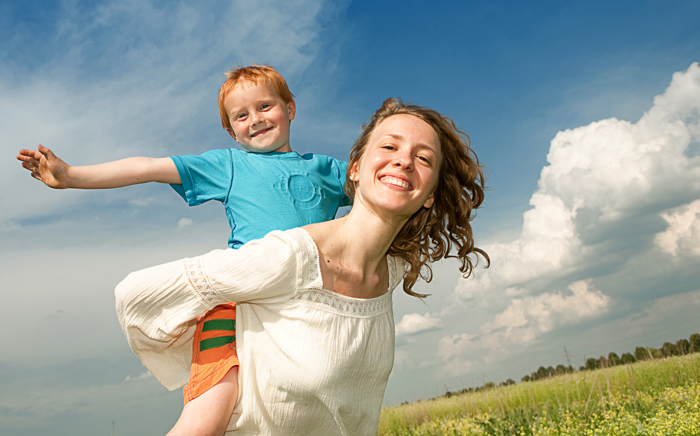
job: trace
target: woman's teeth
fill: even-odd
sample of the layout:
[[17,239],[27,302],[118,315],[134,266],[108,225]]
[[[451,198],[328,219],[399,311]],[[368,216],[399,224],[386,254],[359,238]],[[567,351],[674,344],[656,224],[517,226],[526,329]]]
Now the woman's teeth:
[[404,188],[405,189],[409,189],[410,185],[405,181],[401,179],[394,177],[388,176],[386,176],[382,178],[383,182]]

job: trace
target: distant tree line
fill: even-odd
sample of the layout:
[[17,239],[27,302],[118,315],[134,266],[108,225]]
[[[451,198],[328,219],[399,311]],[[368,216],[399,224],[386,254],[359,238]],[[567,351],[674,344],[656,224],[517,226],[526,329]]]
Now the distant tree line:
[[[607,357],[591,358],[586,359],[584,365],[579,367],[579,371],[592,370],[637,362],[647,360],[683,355],[693,353],[700,352],[700,334],[694,333],[687,339],[680,339],[676,343],[666,342],[658,349],[650,347],[636,347],[634,353],[625,353],[620,356],[614,352],[610,352]],[[521,378],[521,381],[533,381],[574,372],[574,368],[569,364],[568,366],[558,365],[555,369],[551,366],[546,368],[542,366],[535,372]]]
[[[700,334],[695,333],[690,335],[689,339],[681,339],[674,343],[666,342],[658,349],[650,347],[636,347],[634,353],[625,353],[620,356],[614,352],[610,352],[607,357],[589,358],[585,360],[585,364],[579,367],[579,371],[593,370],[632,363],[640,361],[677,356],[700,352]],[[521,378],[522,382],[534,381],[571,373],[575,371],[571,364],[565,366],[561,364],[554,367],[548,367],[540,366],[538,370]],[[442,396],[449,398],[454,395],[487,390],[497,387],[512,385],[517,382],[509,378],[498,385],[492,382],[487,382],[481,387],[471,387],[456,391],[448,391]]]
[[515,384],[517,383],[513,380],[509,378],[505,381],[504,381],[497,385],[492,382],[486,382],[483,386],[477,387],[473,387],[465,388],[461,390],[453,392],[448,390],[444,396],[448,398],[454,395],[473,392],[478,392],[492,389],[496,387],[506,386]]

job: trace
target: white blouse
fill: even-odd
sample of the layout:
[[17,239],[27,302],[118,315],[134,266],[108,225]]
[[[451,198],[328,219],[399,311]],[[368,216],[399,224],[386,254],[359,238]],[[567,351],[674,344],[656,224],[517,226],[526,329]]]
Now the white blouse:
[[239,369],[239,398],[226,432],[248,435],[375,435],[383,396],[394,359],[394,322],[392,308],[392,292],[404,275],[404,263],[399,259],[387,256],[390,278],[389,291],[380,297],[369,299],[352,298],[323,289],[317,247],[307,231],[299,229],[272,232],[262,239],[250,242],[237,250],[216,250],[199,257],[173,262],[131,273],[115,290],[117,313],[132,350],[163,385],[172,390],[186,383],[189,378],[195,318],[218,304],[230,301],[237,302],[237,349],[241,365]]

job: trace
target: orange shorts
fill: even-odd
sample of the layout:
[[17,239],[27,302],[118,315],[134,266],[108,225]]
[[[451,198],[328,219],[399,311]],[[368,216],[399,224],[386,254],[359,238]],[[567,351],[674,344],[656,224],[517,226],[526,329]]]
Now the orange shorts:
[[215,307],[198,318],[194,337],[190,380],[183,390],[185,404],[204,393],[219,382],[232,367],[239,365],[236,347],[236,312],[235,303],[227,303]]

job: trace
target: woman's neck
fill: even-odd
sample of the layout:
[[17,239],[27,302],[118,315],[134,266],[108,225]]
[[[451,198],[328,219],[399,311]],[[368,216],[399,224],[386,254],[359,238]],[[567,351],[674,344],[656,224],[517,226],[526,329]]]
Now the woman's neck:
[[352,209],[347,216],[339,219],[306,227],[317,245],[319,252],[324,288],[341,294],[359,298],[372,298],[380,296],[387,291],[389,278],[386,260],[386,254],[404,222],[393,223],[362,208]]

